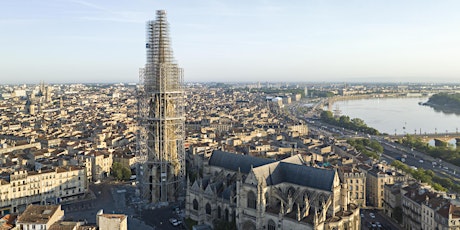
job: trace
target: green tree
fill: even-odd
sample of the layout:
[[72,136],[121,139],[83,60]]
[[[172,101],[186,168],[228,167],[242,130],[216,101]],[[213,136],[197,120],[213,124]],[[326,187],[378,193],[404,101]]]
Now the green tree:
[[433,178],[435,175],[433,171],[431,170],[426,170],[425,173],[426,174],[431,177]]
[[331,111],[322,111],[320,115],[321,119],[326,121],[330,121],[334,119],[333,115]]
[[359,118],[354,118],[350,120],[352,121],[351,122],[355,125],[359,127],[363,127],[366,126],[365,122],[363,122],[365,121]]
[[125,167],[118,162],[114,162],[112,165],[112,169],[111,171],[113,176],[118,180],[129,180],[129,179],[131,176],[131,172],[129,168]]
[[129,180],[132,174],[131,175],[131,171],[130,169],[126,167],[122,167],[121,173],[122,175],[122,179],[125,180]]
[[340,123],[345,124],[349,124],[350,122],[350,117],[346,116],[340,116],[339,121]]
[[447,189],[443,187],[439,184],[437,183],[433,183],[435,184],[432,184],[433,189],[440,191],[447,191]]

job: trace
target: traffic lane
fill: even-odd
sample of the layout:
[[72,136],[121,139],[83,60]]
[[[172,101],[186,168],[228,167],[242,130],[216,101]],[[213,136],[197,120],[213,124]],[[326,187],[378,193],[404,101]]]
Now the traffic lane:
[[[382,226],[381,230],[382,229],[387,229],[396,230],[403,229],[396,223],[391,221],[389,217],[387,218],[382,215],[384,215],[382,211],[374,209],[361,209],[362,217],[362,222],[361,220],[362,225],[361,228],[364,229],[378,229],[376,228],[369,227],[372,223],[376,224],[377,222],[381,224]],[[374,218],[370,217],[370,213],[374,213]]]
[[[448,174],[457,178],[460,179],[460,176],[456,173],[460,171],[460,167],[459,167],[448,162],[446,162],[440,159],[431,157],[431,156],[425,153],[417,151],[407,147],[394,143],[389,143],[386,141],[380,143],[390,151],[396,152],[402,155],[407,155],[408,158],[412,158],[417,159],[417,161],[423,160],[424,162],[422,163],[418,162],[411,162],[415,165],[420,163],[420,166],[424,166],[424,168],[429,169],[426,167],[433,167],[431,162],[436,162],[436,168],[439,168],[440,163],[442,165],[440,170],[439,171],[439,172],[443,171],[444,172],[449,173]],[[424,164],[429,162],[429,165]],[[443,167],[447,167],[446,169]]]
[[[433,167],[432,162],[424,160],[423,158],[419,158],[416,154],[416,157],[413,156],[397,150],[391,150],[385,149],[384,154],[390,157],[395,159],[401,157],[403,156],[401,155],[406,155],[405,160],[403,163],[407,164],[409,166],[413,166],[417,168],[422,168],[425,170],[429,170],[433,171],[437,175],[443,177],[447,177],[443,174],[446,173],[446,170],[437,166],[439,166],[438,162],[436,166],[437,167]],[[456,178],[460,178],[458,174],[454,174],[452,173],[448,175],[455,177]],[[388,162],[390,165],[393,160],[389,160]],[[419,161],[423,159],[423,163]]]

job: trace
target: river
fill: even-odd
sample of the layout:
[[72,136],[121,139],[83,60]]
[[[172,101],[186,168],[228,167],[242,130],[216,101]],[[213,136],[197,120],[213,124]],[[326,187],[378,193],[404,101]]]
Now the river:
[[425,102],[429,99],[426,97],[419,98],[409,97],[403,97],[401,98],[379,98],[339,101],[335,102],[331,107],[332,110],[338,110],[341,115],[346,115],[352,118],[359,118],[365,121],[367,125],[376,129],[381,133],[394,134],[416,134],[432,133],[459,132],[460,126],[460,115],[450,114],[435,110],[428,106],[419,105],[419,102]]

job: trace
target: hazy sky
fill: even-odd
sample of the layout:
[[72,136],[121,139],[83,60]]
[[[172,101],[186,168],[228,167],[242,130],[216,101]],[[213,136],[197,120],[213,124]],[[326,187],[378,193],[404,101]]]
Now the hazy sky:
[[185,73],[185,81],[395,81],[447,81],[460,82],[460,0],[346,0],[327,1],[323,0],[250,0],[162,0],[0,0],[0,83],[38,83],[41,79],[48,83],[87,82],[138,82],[138,70],[145,63],[145,21],[155,18],[155,11],[159,9],[167,10],[170,31],[175,57]]

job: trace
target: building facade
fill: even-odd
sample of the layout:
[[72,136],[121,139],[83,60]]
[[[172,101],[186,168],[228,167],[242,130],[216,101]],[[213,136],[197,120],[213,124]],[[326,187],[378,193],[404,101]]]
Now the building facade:
[[348,189],[350,196],[350,202],[356,204],[360,207],[365,207],[366,205],[366,174],[364,171],[357,168],[344,166],[339,168],[339,172],[341,177],[343,177],[343,181],[348,185]]
[[387,184],[393,184],[394,182],[394,176],[391,174],[384,172],[377,168],[372,168],[374,169],[369,170],[367,174],[366,182],[367,194],[367,200],[370,206],[373,206],[377,208],[383,208],[384,190],[384,185]]
[[54,169],[46,170],[42,170],[38,172],[34,171],[29,171],[23,170],[15,172],[9,176],[9,181],[0,179],[0,209],[3,214],[12,212],[15,213],[23,211],[28,204],[54,204],[66,201],[75,200],[84,196],[87,192],[86,170],[84,167],[70,166],[65,167],[58,167]]

